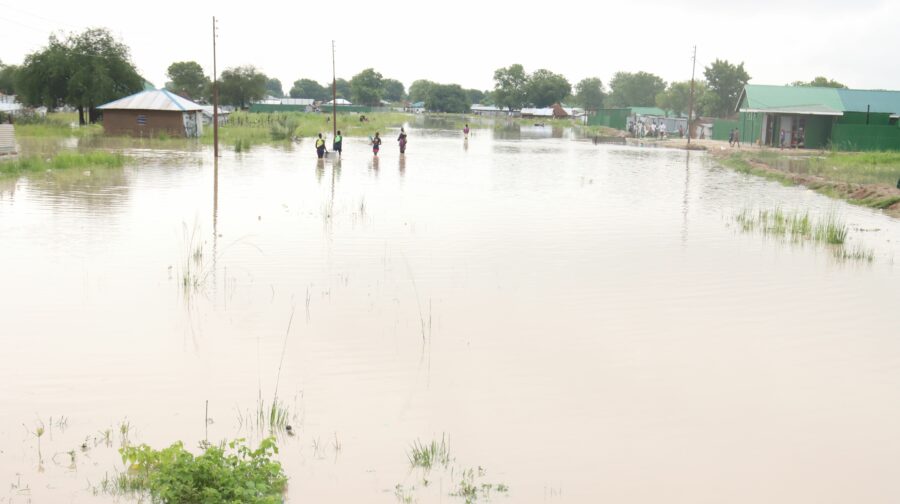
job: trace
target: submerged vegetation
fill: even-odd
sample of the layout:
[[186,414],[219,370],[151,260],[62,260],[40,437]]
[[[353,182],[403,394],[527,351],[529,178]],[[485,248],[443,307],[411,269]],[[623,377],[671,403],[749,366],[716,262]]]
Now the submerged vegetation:
[[872,262],[874,258],[874,251],[866,248],[859,244],[855,244],[852,248],[848,248],[846,243],[849,231],[848,227],[843,220],[833,213],[828,214],[820,219],[813,219],[808,212],[786,212],[778,208],[773,210],[753,210],[745,209],[737,213],[733,218],[744,232],[758,232],[766,236],[788,239],[794,242],[816,242],[831,247],[833,254],[839,259]]
[[[463,498],[466,504],[472,504],[480,500],[490,500],[492,493],[506,494],[509,490],[506,484],[500,483],[491,483],[483,481],[487,473],[483,467],[479,466],[475,468],[454,465],[455,459],[450,456],[449,444],[446,436],[442,435],[440,441],[435,440],[425,443],[419,440],[415,440],[408,451],[407,456],[412,471],[420,470],[416,482],[412,484],[406,484],[398,483],[393,489],[394,495],[398,502],[405,504],[416,502],[418,492],[432,486],[431,473],[433,469],[440,470],[440,474],[433,476],[441,479],[448,476],[450,482],[448,496]],[[438,486],[444,491],[445,486],[442,484]]]
[[121,154],[102,151],[82,152],[65,151],[48,158],[37,156],[31,156],[0,162],[0,176],[6,176],[53,170],[96,168],[118,168],[123,166],[128,159]]
[[737,171],[764,177],[788,185],[803,185],[828,196],[843,199],[853,204],[896,212],[900,212],[900,161],[900,152],[832,152],[819,155],[791,151],[789,154],[773,150],[746,150],[723,153],[711,150],[722,164]]
[[250,449],[242,439],[216,445],[201,443],[202,454],[196,456],[183,448],[183,443],[178,442],[165,449],[157,450],[145,445],[123,447],[120,452],[128,470],[106,485],[114,493],[133,493],[149,495],[154,502],[165,503],[194,503],[223,504],[227,503],[274,504],[282,502],[282,495],[287,485],[287,478],[280,463],[272,458],[279,452],[274,438],[263,439],[257,449]]

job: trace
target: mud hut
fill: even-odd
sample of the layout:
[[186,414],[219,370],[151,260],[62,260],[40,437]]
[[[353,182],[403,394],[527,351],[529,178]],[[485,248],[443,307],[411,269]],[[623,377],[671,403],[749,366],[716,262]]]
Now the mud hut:
[[103,124],[105,132],[109,134],[148,137],[163,135],[175,137],[199,137],[202,133],[202,106],[166,90],[146,90],[97,107],[103,114]]

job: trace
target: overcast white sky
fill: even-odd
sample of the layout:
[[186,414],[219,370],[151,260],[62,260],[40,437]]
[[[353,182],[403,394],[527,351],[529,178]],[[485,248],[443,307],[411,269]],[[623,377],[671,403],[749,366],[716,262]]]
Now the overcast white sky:
[[38,0],[27,2],[0,0],[0,61],[20,64],[25,55],[44,46],[51,31],[78,31],[91,26],[107,27],[130,46],[138,71],[157,86],[164,85],[167,66],[174,61],[195,60],[212,73],[211,17],[220,18],[219,69],[251,63],[268,75],[282,80],[286,93],[294,80],[304,77],[331,82],[331,39],[336,40],[338,76],[348,78],[368,66],[407,85],[420,78],[484,89],[491,89],[494,69],[520,62],[529,72],[542,67],[564,75],[574,84],[583,77],[599,76],[605,84],[616,71],[649,71],[668,81],[690,79],[692,45],[698,45],[698,72],[717,57],[745,65],[755,84],[782,84],[823,75],[857,88],[900,89],[900,43],[896,23],[900,16],[900,0],[769,0],[739,1],[717,0],[643,0],[543,2],[504,1],[314,2],[200,2],[161,0],[150,2],[97,1],[71,2]]

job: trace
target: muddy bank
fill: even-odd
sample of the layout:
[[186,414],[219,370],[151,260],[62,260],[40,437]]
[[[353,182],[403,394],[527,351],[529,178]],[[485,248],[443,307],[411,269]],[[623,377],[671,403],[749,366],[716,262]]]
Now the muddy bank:
[[801,170],[792,170],[792,161],[805,157],[809,158],[810,162],[817,153],[804,153],[798,156],[797,152],[792,152],[788,155],[772,150],[758,151],[710,148],[707,152],[721,164],[738,171],[768,178],[787,184],[802,185],[816,191],[829,196],[842,199],[857,205],[880,209],[894,217],[900,217],[900,189],[885,183],[865,183],[834,179],[820,173],[812,173]]

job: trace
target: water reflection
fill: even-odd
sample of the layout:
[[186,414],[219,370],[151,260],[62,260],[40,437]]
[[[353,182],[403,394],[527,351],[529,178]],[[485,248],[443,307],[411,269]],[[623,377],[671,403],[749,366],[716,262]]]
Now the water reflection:
[[405,155],[401,155],[398,159],[398,163],[399,171],[400,175],[403,176],[405,175],[406,165],[406,159]]

